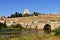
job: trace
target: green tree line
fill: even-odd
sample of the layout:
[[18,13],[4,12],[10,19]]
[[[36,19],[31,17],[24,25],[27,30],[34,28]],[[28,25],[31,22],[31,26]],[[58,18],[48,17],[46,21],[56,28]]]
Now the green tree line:
[[33,15],[37,16],[42,13],[34,12],[30,14],[23,14],[18,12],[14,12],[16,13],[10,15],[9,17],[8,15],[8,18],[12,18],[19,17],[24,17],[33,16]]

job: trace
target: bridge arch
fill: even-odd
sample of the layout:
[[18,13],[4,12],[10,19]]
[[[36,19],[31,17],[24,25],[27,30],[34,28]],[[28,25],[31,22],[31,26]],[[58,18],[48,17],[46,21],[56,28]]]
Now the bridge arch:
[[46,33],[50,33],[51,31],[51,25],[49,24],[45,24],[43,28],[44,32]]

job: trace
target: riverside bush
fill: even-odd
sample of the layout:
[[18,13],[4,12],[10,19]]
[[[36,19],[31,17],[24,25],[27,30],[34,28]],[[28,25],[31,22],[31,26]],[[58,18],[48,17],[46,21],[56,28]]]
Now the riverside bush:
[[60,35],[60,25],[59,28],[55,29],[55,35]]

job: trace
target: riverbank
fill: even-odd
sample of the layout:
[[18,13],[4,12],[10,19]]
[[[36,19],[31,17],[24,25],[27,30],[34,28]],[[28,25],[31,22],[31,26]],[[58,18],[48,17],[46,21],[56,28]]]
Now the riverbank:
[[54,35],[54,33],[48,34],[38,34],[32,33],[34,34],[30,33],[28,34],[26,34],[22,35],[24,34],[19,35],[21,34],[17,35],[17,37],[11,38],[1,37],[0,35],[0,40],[60,40],[60,35],[58,36]]

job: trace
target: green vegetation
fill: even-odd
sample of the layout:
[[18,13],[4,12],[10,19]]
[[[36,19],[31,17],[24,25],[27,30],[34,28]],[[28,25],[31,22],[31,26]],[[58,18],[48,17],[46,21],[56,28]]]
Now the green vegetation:
[[23,17],[33,16],[31,14],[24,14]]
[[11,14],[11,15],[7,17],[9,18],[20,17],[22,17],[22,13],[16,12],[14,13],[16,14]]
[[35,12],[34,11],[33,15],[38,16],[39,13]]
[[55,20],[51,20],[49,21],[55,22]]
[[34,12],[31,14],[23,14],[18,12],[14,12],[16,13],[10,15],[9,17],[8,15],[8,18],[12,18],[19,17],[24,17],[33,16],[33,15],[37,16],[39,16],[37,15],[42,13]]
[[2,28],[6,28],[7,27],[6,22],[6,20],[4,23],[0,23],[0,30]]
[[[20,35],[17,37],[10,38],[2,37],[0,35],[0,40],[54,40],[52,39],[56,40],[60,40],[60,36],[56,36],[52,33],[50,34],[30,34]],[[15,36],[16,36],[16,35],[15,34]]]
[[13,25],[13,23],[9,28],[6,24],[6,20],[4,23],[0,23],[0,34],[10,34],[17,33],[23,29],[22,25],[18,24]]
[[13,24],[9,26],[12,28],[18,28],[22,29],[23,28],[22,25],[18,24],[13,25]]
[[60,25],[59,28],[55,29],[55,35],[60,35]]

